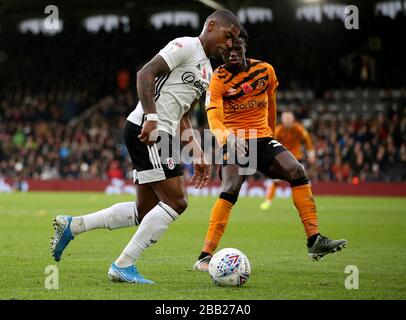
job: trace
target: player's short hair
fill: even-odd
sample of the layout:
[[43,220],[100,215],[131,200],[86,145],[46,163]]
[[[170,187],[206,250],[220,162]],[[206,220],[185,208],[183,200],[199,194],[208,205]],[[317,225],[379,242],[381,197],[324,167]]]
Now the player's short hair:
[[230,25],[232,24],[239,28],[241,28],[241,25],[236,15],[231,11],[227,9],[221,9],[214,11],[212,14],[207,17],[206,22],[206,23],[213,19],[217,18],[223,22],[228,24]]
[[241,25],[240,32],[238,38],[242,38],[245,42],[245,44],[247,44],[249,39],[249,37],[248,33],[245,28]]

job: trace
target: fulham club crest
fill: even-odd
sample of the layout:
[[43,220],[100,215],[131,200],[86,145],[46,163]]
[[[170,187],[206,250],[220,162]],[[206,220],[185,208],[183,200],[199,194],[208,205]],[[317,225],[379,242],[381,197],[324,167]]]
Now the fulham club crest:
[[167,165],[169,170],[173,170],[175,168],[175,164],[173,158],[167,158],[166,163],[167,161]]

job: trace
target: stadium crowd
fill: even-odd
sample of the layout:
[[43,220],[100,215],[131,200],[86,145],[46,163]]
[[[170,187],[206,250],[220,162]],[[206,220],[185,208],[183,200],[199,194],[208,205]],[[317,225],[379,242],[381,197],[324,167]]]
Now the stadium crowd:
[[[126,32],[122,29],[94,34],[88,33],[81,28],[66,24],[65,31],[54,37],[41,35],[0,33],[0,47],[8,49],[0,53],[0,177],[48,179],[60,178],[73,179],[94,179],[129,178],[131,166],[121,138],[121,130],[126,117],[137,101],[134,75],[139,67],[170,39],[185,34],[193,35],[196,31],[187,27],[165,27],[165,33],[147,26]],[[406,86],[405,77],[400,76],[405,69],[404,48],[398,45],[397,35],[389,32],[393,27],[406,27],[406,17],[400,16],[393,20],[378,15],[369,31],[360,30],[350,35],[343,27],[341,21],[326,22],[322,27],[315,22],[297,21],[282,33],[274,32],[279,26],[265,23],[246,24],[251,37],[247,55],[270,62],[274,65],[281,84],[280,90],[308,88],[321,93],[328,88],[377,87],[382,88]],[[396,113],[389,108],[378,114],[319,113],[310,110],[298,113],[300,120],[308,119],[308,129],[312,136],[317,154],[317,163],[307,169],[312,181],[338,181],[354,183],[361,181],[406,181],[406,127],[405,100]],[[202,130],[206,125],[204,111],[201,107],[195,113],[195,122]],[[146,33],[154,46],[146,45],[143,37]]]
[[[0,174],[7,177],[13,177],[16,172],[25,177],[41,179],[66,178],[71,179],[86,179],[99,178],[103,179],[128,178],[131,167],[126,150],[122,143],[121,132],[126,115],[131,111],[135,99],[130,92],[119,93],[115,96],[106,97],[95,103],[89,111],[77,118],[68,112],[70,103],[75,103],[79,111],[87,102],[88,98],[85,92],[70,92],[65,94],[49,93],[22,94],[17,91],[13,94],[6,94],[0,104],[1,117],[0,128]],[[326,113],[321,116],[316,112],[300,115],[304,119],[310,120],[308,129],[312,135],[317,156],[317,163],[307,169],[312,181],[335,181],[355,183],[359,181],[406,181],[406,114],[387,111],[374,116],[363,116]],[[199,123],[200,111],[196,110],[195,123]]]
[[376,116],[354,116],[346,117],[331,114],[320,118],[314,116],[310,131],[313,138],[318,161],[314,168],[309,167],[309,174],[313,181],[332,181],[356,183],[364,181],[398,181],[406,181],[406,115],[394,113],[380,113]]

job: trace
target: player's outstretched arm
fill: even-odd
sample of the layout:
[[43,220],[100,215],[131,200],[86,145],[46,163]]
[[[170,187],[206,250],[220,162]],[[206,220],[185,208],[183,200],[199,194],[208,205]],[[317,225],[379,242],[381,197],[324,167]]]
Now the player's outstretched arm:
[[274,138],[275,136],[277,112],[276,96],[277,92],[277,88],[279,85],[279,83],[275,73],[274,69],[270,64],[268,69],[270,82],[268,88],[267,92],[268,98],[268,126],[271,128]]
[[139,139],[143,142],[150,145],[153,144],[157,137],[157,121],[156,108],[154,96],[155,90],[155,79],[160,76],[166,74],[170,71],[169,67],[165,61],[160,55],[156,55],[153,59],[148,62],[141,70],[137,72],[137,92],[143,108],[146,118]]
[[208,122],[211,131],[216,138],[220,146],[228,142],[229,142],[231,147],[236,149],[238,156],[245,156],[248,146],[244,138],[240,137],[234,135],[233,131],[226,128],[224,124],[223,109],[223,84],[219,78],[215,75],[211,79],[208,95],[209,99],[206,100],[206,110]]
[[274,137],[276,133],[276,117],[277,113],[276,98],[276,92],[270,96],[268,96],[268,125],[271,129],[273,133]]

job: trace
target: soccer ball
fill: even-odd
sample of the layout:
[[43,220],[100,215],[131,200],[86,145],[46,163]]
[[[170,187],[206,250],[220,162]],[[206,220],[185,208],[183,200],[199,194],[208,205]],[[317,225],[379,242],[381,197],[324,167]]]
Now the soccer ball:
[[214,254],[210,261],[208,270],[211,278],[215,285],[223,287],[236,287],[241,286],[248,280],[251,273],[251,269],[249,261],[246,255],[241,251],[237,249],[233,248],[226,248],[221,250]]

